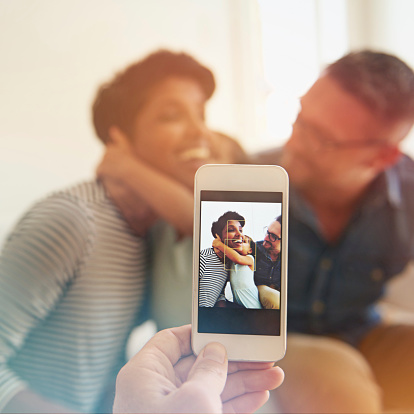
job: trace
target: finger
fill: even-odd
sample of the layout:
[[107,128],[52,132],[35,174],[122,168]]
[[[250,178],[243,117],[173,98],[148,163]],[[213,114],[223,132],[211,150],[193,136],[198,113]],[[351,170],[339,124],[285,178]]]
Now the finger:
[[209,393],[219,396],[223,392],[227,377],[227,353],[225,348],[222,344],[216,343],[210,343],[201,351],[188,375],[187,382],[193,385],[197,384],[202,387],[204,387],[208,384]]
[[255,370],[268,369],[274,366],[274,362],[245,362],[233,361],[228,363],[228,371],[229,373],[233,373],[238,371],[249,370]]
[[117,146],[122,149],[129,149],[130,147],[130,142],[128,138],[124,132],[121,129],[116,126],[111,126],[108,131],[109,139],[109,143]]
[[242,395],[248,393],[270,390],[280,386],[284,378],[284,373],[282,369],[278,367],[274,367],[266,370],[259,370],[239,371],[228,376],[227,382],[222,394],[222,401],[225,402]]
[[[225,384],[227,376],[227,354],[224,346],[218,343],[210,343],[200,353],[195,361],[193,366],[188,375],[187,381],[184,382],[182,386],[168,396],[168,408],[165,412],[171,410],[172,406],[174,412],[211,413],[222,413],[222,402],[220,396]],[[175,368],[182,364],[180,361]],[[182,363],[183,366],[187,363]]]
[[[145,361],[154,361],[154,357],[157,357],[163,364],[167,360],[173,367],[181,357],[187,356],[192,354],[190,342],[191,332],[191,325],[186,325],[181,327],[168,329],[159,332],[153,336],[136,356],[140,358],[141,362],[145,365]],[[151,358],[145,358],[148,354]]]
[[269,397],[269,391],[261,391],[243,395],[227,402],[223,404],[223,413],[253,413],[267,402]]
[[195,355],[191,355],[180,359],[176,365],[174,367],[177,379],[177,386],[178,386],[186,381],[188,377],[188,375],[196,359]]

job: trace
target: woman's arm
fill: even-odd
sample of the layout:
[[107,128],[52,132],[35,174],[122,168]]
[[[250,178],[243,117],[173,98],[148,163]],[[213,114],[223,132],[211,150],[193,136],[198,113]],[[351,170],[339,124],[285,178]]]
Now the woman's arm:
[[[166,176],[142,161],[136,156],[126,136],[116,126],[110,129],[111,142],[107,144],[106,153],[97,170],[98,177],[102,180],[105,187],[117,205],[135,205],[142,208],[142,201],[160,217],[167,221],[177,230],[180,235],[192,235],[193,229],[193,193],[186,187],[177,181]],[[121,186],[124,190],[120,191]]]
[[11,412],[68,412],[72,410],[58,406],[30,390],[30,384],[26,383],[9,365],[9,360],[17,358],[23,346],[28,340],[30,334],[42,321],[46,320],[64,294],[65,288],[71,281],[79,261],[88,251],[89,240],[92,235],[87,219],[67,198],[53,197],[34,206],[17,225],[5,244],[0,259],[0,411]]
[[216,235],[216,239],[213,242],[213,248],[216,248],[223,252],[225,257],[229,258],[233,263],[236,263],[242,265],[247,265],[252,268],[254,265],[254,259],[250,256],[244,256],[240,254],[232,248],[231,248],[227,246],[223,243],[218,235]]

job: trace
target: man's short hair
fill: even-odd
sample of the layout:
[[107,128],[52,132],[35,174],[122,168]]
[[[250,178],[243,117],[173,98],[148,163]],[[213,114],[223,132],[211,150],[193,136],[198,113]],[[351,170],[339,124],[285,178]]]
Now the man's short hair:
[[166,50],[160,50],[133,64],[117,74],[112,80],[104,84],[99,88],[92,107],[92,115],[95,131],[100,140],[106,143],[109,138],[108,131],[111,126],[115,125],[129,136],[132,131],[133,123],[138,113],[144,105],[152,87],[170,76],[189,78],[198,82],[205,94],[208,100],[215,90],[215,82],[213,74],[210,70],[202,65],[191,56],[185,53],[177,53]]
[[390,54],[368,50],[363,50],[349,53],[327,67],[323,74],[329,76],[335,80],[347,91],[359,99],[378,116],[387,121],[401,120],[406,119],[414,121],[414,72],[407,64],[397,57]]
[[242,227],[244,227],[245,223],[245,218],[238,213],[233,211],[228,211],[218,218],[218,220],[212,223],[211,232],[215,239],[217,234],[221,239],[223,230],[227,225],[228,220],[234,220],[239,221]]

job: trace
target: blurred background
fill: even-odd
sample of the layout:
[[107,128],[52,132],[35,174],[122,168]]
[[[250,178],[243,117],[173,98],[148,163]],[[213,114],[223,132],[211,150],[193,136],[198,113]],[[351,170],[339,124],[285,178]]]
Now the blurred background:
[[[413,26],[414,1],[410,0],[88,0],[0,0],[0,245],[20,216],[33,202],[51,191],[92,177],[103,150],[94,134],[91,122],[90,106],[99,85],[113,76],[119,69],[155,50],[162,48],[188,52],[212,70],[216,76],[217,88],[207,108],[207,121],[210,127],[237,138],[248,151],[255,151],[282,144],[288,136],[298,108],[298,99],[315,80],[321,68],[352,49],[371,48],[395,54],[414,67]],[[414,138],[412,133],[404,145],[405,151],[414,156]]]

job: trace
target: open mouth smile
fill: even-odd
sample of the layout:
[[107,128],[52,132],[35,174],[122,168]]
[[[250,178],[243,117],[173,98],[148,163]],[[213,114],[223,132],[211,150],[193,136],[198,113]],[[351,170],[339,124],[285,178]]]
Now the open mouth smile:
[[236,247],[240,247],[242,245],[243,241],[242,239],[228,239],[228,243]]
[[193,161],[197,161],[201,160],[202,161],[210,159],[211,155],[211,152],[209,148],[205,147],[193,147],[195,148],[190,148],[183,151],[179,154],[179,159],[184,162]]

